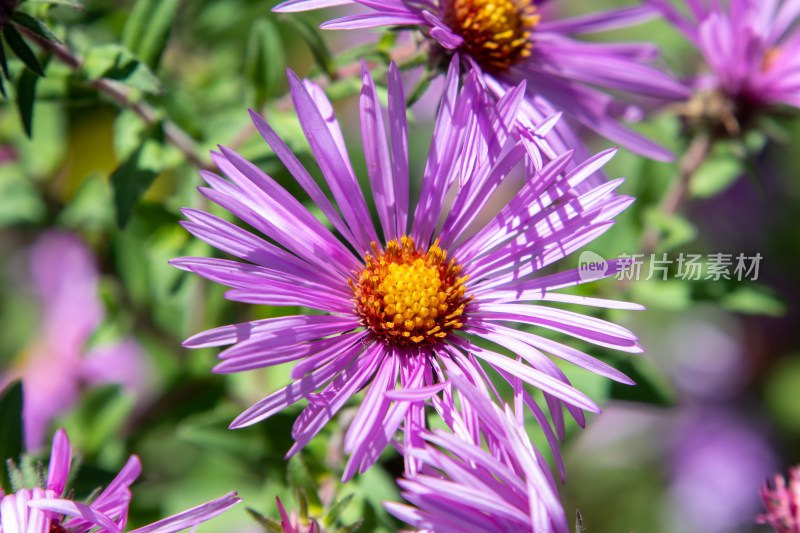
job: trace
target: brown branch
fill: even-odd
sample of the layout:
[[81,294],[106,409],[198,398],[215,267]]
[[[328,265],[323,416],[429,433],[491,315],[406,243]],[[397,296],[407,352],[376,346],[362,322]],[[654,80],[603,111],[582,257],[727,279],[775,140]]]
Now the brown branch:
[[[686,152],[679,162],[679,172],[676,180],[661,201],[658,212],[667,217],[677,214],[681,209],[687,197],[691,178],[706,159],[709,154],[712,143],[707,134],[701,133],[693,138]],[[651,226],[645,230],[641,243],[640,249],[645,256],[653,253],[658,247],[662,239],[662,233],[657,229]]]
[[[124,85],[106,78],[100,78],[94,80],[86,81],[88,85],[115,102],[118,106],[132,110],[149,125],[154,124],[159,121],[159,112],[143,100],[135,101],[131,99],[130,92]],[[165,138],[178,148],[192,164],[202,169],[209,169],[213,167],[210,157],[202,157],[198,152],[195,141],[175,123],[166,119],[163,124]],[[66,45],[48,40],[18,25],[16,27],[41,48],[50,52],[61,62],[76,70],[81,70],[84,61],[70,49]]]

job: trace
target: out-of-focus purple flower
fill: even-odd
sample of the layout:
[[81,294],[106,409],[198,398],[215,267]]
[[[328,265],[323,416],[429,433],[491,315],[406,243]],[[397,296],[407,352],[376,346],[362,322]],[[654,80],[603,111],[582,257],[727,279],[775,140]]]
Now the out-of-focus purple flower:
[[13,146],[9,145],[0,145],[0,165],[12,162],[18,160],[18,155],[17,151]]
[[[562,112],[608,139],[642,155],[660,160],[669,160],[673,157],[667,150],[621,124],[618,119],[639,118],[641,110],[619,100],[619,95],[641,95],[669,100],[682,100],[689,94],[685,87],[662,72],[646,64],[658,55],[657,47],[648,43],[604,43],[578,41],[574,36],[634,25],[653,17],[655,11],[646,7],[630,7],[559,20],[548,20],[530,0],[288,0],[277,6],[274,11],[292,12],[346,4],[360,4],[375,11],[345,16],[322,24],[323,29],[350,29],[412,25],[422,28],[442,53],[458,52],[467,66],[477,72],[491,92],[500,97],[523,81],[527,81],[527,97],[522,105],[522,117],[538,125],[554,114]],[[560,121],[549,138],[558,154],[581,144],[566,122]]]
[[688,13],[683,13],[665,0],[647,0],[651,5],[661,10],[669,21],[695,45],[701,53],[710,72],[698,76],[695,87],[702,91],[715,91],[727,97],[732,107],[729,111],[742,127],[751,119],[754,112],[764,107],[781,104],[800,108],[800,30],[797,23],[800,18],[800,6],[796,1],[768,0],[729,0],[725,2],[702,0],[687,1]]
[[[405,451],[420,463],[417,473],[407,473],[397,482],[403,490],[402,496],[414,506],[392,502],[383,503],[387,510],[402,520],[422,530],[440,533],[469,531],[490,533],[527,531],[536,533],[567,532],[567,522],[554,479],[545,460],[532,444],[518,418],[506,404],[504,410],[490,400],[486,390],[482,391],[464,376],[453,375],[451,379],[459,393],[461,408],[457,410],[451,400],[435,397],[433,403],[452,430],[420,431],[425,446]],[[450,391],[444,390],[444,398]]]
[[[131,494],[129,487],[142,471],[138,457],[132,456],[114,480],[88,505],[62,496],[68,493],[66,487],[71,461],[71,446],[65,431],[61,428],[54,436],[45,487],[17,488],[14,493],[6,495],[0,489],[0,533],[82,533],[96,528],[105,533],[121,533],[125,528]],[[171,533],[191,528],[220,514],[240,501],[234,491],[225,496],[147,526],[133,530],[128,533]]]
[[[523,89],[514,89],[494,107],[472,71],[458,92],[458,62],[452,61],[415,213],[410,213],[405,101],[397,67],[391,64],[388,82],[390,150],[375,86],[368,71],[362,72],[361,121],[368,176],[380,225],[376,229],[344,146],[342,133],[322,90],[290,72],[289,85],[300,123],[339,211],[263,118],[252,112],[253,121],[267,142],[337,231],[338,237],[275,181],[235,152],[223,147],[211,156],[228,180],[209,172],[202,173],[209,186],[200,192],[270,238],[270,242],[208,213],[185,208],[185,227],[199,238],[250,263],[208,258],[178,258],[172,264],[232,288],[225,297],[250,304],[309,307],[324,312],[267,319],[213,329],[186,340],[185,346],[195,348],[229,345],[214,371],[228,374],[297,360],[291,375],[296,381],[261,400],[237,418],[231,427],[242,427],[261,421],[303,398],[310,402],[293,425],[294,454],[314,437],[357,391],[370,384],[362,405],[345,435],[344,449],[351,454],[343,478],[372,466],[404,420],[406,428],[425,424],[423,400],[440,390],[451,367],[482,377],[481,358],[509,381],[530,384],[544,392],[558,431],[563,432],[562,403],[583,424],[583,409],[597,411],[596,403],[574,388],[547,353],[624,383],[632,383],[624,374],[578,350],[506,324],[530,324],[568,334],[595,344],[632,352],[641,351],[635,336],[623,328],[598,319],[534,303],[551,301],[640,309],[635,305],[557,293],[557,289],[612,275],[622,267],[614,260],[588,276],[577,269],[540,276],[539,270],[603,234],[633,199],[613,194],[621,179],[583,192],[576,191],[614,152],[604,152],[564,174],[572,153],[562,154],[536,174],[526,153],[537,150],[531,139],[513,134]],[[512,168],[528,169],[528,180],[511,200],[489,221],[472,224]],[[508,357],[474,338],[480,338],[515,352],[520,358]],[[547,429],[546,419],[529,395],[525,399]]]
[[131,391],[141,391],[145,383],[144,357],[134,339],[126,339],[117,344],[102,345],[87,350],[86,343],[102,321],[104,312],[97,288],[99,277],[91,252],[78,237],[69,233],[52,231],[41,236],[31,248],[29,261],[33,287],[40,302],[41,312],[40,327],[32,343],[5,374],[0,379],[0,389],[14,379],[22,379],[25,398],[23,411],[26,445],[31,450],[43,445],[48,425],[55,416],[70,408],[77,398],[82,384],[119,383]]
[[782,475],[775,475],[772,489],[767,482],[761,491],[762,498],[767,509],[766,513],[758,515],[756,522],[760,524],[766,524],[770,526],[778,533],[800,533],[800,465],[789,470],[789,479],[788,484]]
[[750,523],[758,505],[753,489],[774,466],[773,452],[762,430],[735,411],[721,407],[706,407],[685,410],[670,426],[670,475],[672,482],[670,488],[675,520],[673,528],[712,533],[723,533]]

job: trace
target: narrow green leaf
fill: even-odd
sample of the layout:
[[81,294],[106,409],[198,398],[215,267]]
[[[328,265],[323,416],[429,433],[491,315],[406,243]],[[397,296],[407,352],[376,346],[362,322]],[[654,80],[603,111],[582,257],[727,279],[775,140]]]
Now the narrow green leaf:
[[300,518],[304,521],[307,521],[308,517],[308,500],[305,492],[302,488],[298,487],[296,489],[296,498],[297,500]]
[[251,508],[247,507],[246,510],[256,521],[270,533],[283,533],[284,529],[280,523],[264,516],[259,513]]
[[178,0],[138,0],[127,17],[123,32],[123,45],[129,50],[135,54],[138,59],[151,68],[156,69],[169,36],[177,12]]
[[[309,501],[313,506],[321,505],[319,498],[315,481],[304,459],[300,453],[291,457],[288,462],[287,469],[287,478],[289,485],[302,490],[306,501],[305,504],[307,508]],[[298,504],[303,505],[302,500]]]
[[343,510],[344,510],[352,500],[354,495],[352,493],[332,504],[325,517],[326,525],[330,526],[336,523]]
[[387,61],[391,59],[391,52],[394,47],[396,41],[397,33],[395,32],[388,32],[381,35],[380,39],[377,45],[377,51],[384,55]]
[[32,71],[39,76],[45,76],[40,63],[33,52],[16,29],[13,24],[6,24],[3,28],[3,35],[7,43],[21,61]]
[[293,26],[308,45],[316,62],[319,66],[329,77],[333,77],[335,71],[330,51],[321,36],[318,29],[299,17],[288,17],[283,19]]
[[744,174],[743,162],[736,158],[728,155],[712,155],[699,167],[692,177],[689,186],[689,192],[693,197],[704,198],[714,196],[721,193],[728,187],[738,178]]
[[363,523],[365,519],[361,519],[347,526],[338,529],[336,533],[353,533],[359,529]]
[[427,68],[413,88],[410,95],[407,97],[406,104],[409,107],[418,101],[428,89],[430,86],[433,76],[430,70]]
[[61,42],[55,34],[41,22],[27,14],[20,11],[15,11],[11,16],[11,20],[17,23],[43,38],[52,42],[60,43]]
[[21,380],[16,380],[8,385],[0,394],[0,435],[3,435],[0,439],[0,486],[6,494],[12,491],[8,469],[5,466],[9,460],[16,462],[24,449],[23,422],[22,416],[23,400],[23,392]]
[[0,69],[1,67],[6,79],[10,80],[10,78],[7,64],[7,60],[4,46],[1,40],[0,43]]
[[24,130],[29,139],[32,137],[32,131],[33,115],[36,85],[39,78],[30,70],[26,68],[22,72],[17,83],[17,105]]
[[155,94],[163,92],[163,88],[159,80],[147,66],[136,58],[132,53],[116,44],[110,43],[91,48],[87,53],[83,65],[84,72],[89,80],[103,78],[112,79],[132,88]]
[[161,171],[163,167],[162,156],[162,145],[152,138],[147,140],[113,172],[110,178],[113,190],[114,202],[117,213],[117,222],[120,227],[124,227],[132,214],[135,206]]
[[768,287],[757,284],[749,284],[739,288],[723,297],[720,302],[721,307],[729,310],[748,314],[778,317],[783,316],[787,310],[787,305],[775,294]]
[[267,18],[260,18],[253,23],[249,38],[245,63],[246,70],[255,90],[255,107],[261,107],[266,101],[275,96],[278,87],[285,75],[285,64],[284,59],[285,55],[279,32],[274,23]]

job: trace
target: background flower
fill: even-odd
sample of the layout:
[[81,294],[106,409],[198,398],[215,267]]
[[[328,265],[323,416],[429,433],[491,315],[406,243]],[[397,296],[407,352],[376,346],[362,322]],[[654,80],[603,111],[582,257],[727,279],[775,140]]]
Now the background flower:
[[714,108],[727,115],[715,118],[733,134],[751,126],[758,113],[768,107],[778,105],[800,107],[800,80],[797,75],[800,64],[800,32],[796,26],[800,12],[795,2],[778,0],[763,2],[751,0],[730,0],[724,3],[699,0],[688,3],[688,13],[684,14],[665,0],[647,0],[650,4],[659,9],[675,28],[690,40],[702,54],[707,72],[701,72],[693,79],[697,91],[716,93],[724,99],[715,103],[713,94],[707,97],[705,113],[713,113]]
[[[418,2],[411,0],[393,0],[379,3],[352,0],[375,11],[341,17],[324,23],[322,29],[354,29],[390,26],[419,26],[439,45],[439,53],[456,51],[463,55],[466,65],[479,73],[492,93],[500,97],[524,80],[528,89],[521,113],[531,124],[539,124],[555,114],[562,112],[582,125],[620,145],[642,155],[659,160],[671,160],[671,153],[620,123],[619,117],[633,118],[641,115],[641,110],[619,99],[620,94],[635,94],[669,100],[682,99],[689,95],[686,88],[659,70],[646,65],[658,55],[656,47],[648,43],[602,43],[578,41],[573,36],[629,26],[651,18],[653,11],[644,7],[629,7],[559,20],[551,20],[549,10],[542,15],[529,0],[505,0],[499,3],[480,0],[444,0],[433,2]],[[582,145],[565,121],[560,121],[550,139],[559,154]],[[299,11],[349,3],[342,0],[287,0],[274,9],[283,12]]]
[[36,449],[44,443],[48,428],[54,417],[73,407],[82,386],[117,382],[130,392],[140,394],[146,389],[146,362],[136,341],[129,337],[115,343],[87,347],[88,341],[100,325],[105,313],[98,291],[99,275],[90,251],[77,235],[54,231],[43,235],[32,245],[28,258],[32,284],[40,305],[40,328],[35,338],[0,379],[0,389],[15,379],[22,379],[25,396],[24,412],[26,442],[29,449]]

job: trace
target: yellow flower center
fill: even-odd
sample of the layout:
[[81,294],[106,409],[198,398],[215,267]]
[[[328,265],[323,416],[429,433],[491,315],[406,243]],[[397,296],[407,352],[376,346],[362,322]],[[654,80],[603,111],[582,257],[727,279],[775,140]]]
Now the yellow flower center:
[[373,242],[373,254],[365,257],[366,266],[360,274],[357,281],[348,280],[355,297],[356,310],[365,325],[385,341],[400,344],[429,345],[445,337],[449,332],[462,326],[460,319],[470,298],[465,298],[465,285],[467,277],[457,277],[462,267],[453,260],[446,262],[447,252],[438,247],[438,240],[424,253],[418,250],[410,237],[402,236],[399,242],[395,240],[388,242],[385,252],[380,252]]
[[531,0],[452,0],[445,12],[445,21],[464,41],[461,48],[486,70],[505,70],[520,59],[529,56],[531,47],[530,32],[538,24],[540,17],[536,12],[536,7]]

